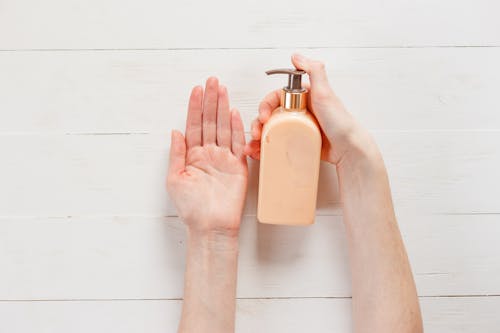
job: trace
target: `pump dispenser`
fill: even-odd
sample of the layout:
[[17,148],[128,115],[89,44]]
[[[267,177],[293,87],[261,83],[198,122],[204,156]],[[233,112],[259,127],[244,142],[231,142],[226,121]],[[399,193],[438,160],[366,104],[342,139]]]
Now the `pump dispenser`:
[[299,109],[305,109],[306,107],[307,90],[302,87],[301,83],[302,77],[305,73],[305,71],[293,69],[276,69],[267,71],[266,72],[267,75],[280,74],[288,74],[288,85],[283,88],[281,94],[281,106],[288,110]]
[[276,69],[265,72],[269,75],[278,74],[288,74],[288,85],[282,88],[280,106],[273,111],[268,121],[263,126],[261,140],[259,183],[257,217],[261,223],[289,225],[306,225],[314,223],[317,195],[321,150],[321,133],[317,122],[312,113],[307,110],[307,90],[302,87],[301,81],[304,71],[295,69]]

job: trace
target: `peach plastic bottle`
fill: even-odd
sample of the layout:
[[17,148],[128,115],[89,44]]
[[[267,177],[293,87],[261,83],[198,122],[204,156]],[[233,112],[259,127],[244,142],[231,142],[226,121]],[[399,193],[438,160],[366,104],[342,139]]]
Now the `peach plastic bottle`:
[[257,219],[262,223],[288,225],[308,225],[314,223],[315,215],[321,152],[321,133],[317,122],[313,115],[306,109],[307,95],[307,90],[301,87],[301,77],[306,72],[294,69],[279,69],[266,72],[268,74],[289,74],[288,86],[284,87],[281,94],[281,105],[273,111],[269,120],[264,124],[261,139]]

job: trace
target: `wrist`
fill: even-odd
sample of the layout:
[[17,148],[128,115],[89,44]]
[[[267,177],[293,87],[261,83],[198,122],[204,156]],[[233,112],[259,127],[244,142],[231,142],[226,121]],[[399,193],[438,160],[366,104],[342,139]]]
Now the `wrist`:
[[224,252],[231,251],[238,251],[238,243],[239,229],[224,229],[222,228],[218,229],[214,228],[203,230],[196,228],[192,227],[188,227],[187,235],[188,237],[188,245],[209,250],[220,251]]
[[338,174],[340,177],[348,175],[355,174],[359,177],[370,176],[380,172],[385,172],[385,167],[382,156],[379,149],[371,135],[365,130],[361,130],[357,133],[350,136],[349,143],[349,147],[345,152],[340,160],[336,165]]
[[237,238],[239,233],[239,229],[241,221],[241,213],[239,217],[230,217],[218,218],[206,217],[202,218],[198,217],[187,218],[187,217],[182,218],[184,224],[188,227],[188,231],[194,236],[198,237],[211,238],[218,236],[229,238]]

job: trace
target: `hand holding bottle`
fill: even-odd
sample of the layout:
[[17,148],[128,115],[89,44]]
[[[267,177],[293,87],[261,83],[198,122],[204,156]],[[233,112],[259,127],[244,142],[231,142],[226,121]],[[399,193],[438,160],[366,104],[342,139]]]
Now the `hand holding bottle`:
[[[320,124],[323,139],[322,150],[322,159],[338,166],[343,160],[348,159],[353,161],[362,156],[372,155],[377,156],[378,150],[369,133],[357,123],[350,113],[348,113],[340,100],[330,87],[323,62],[310,59],[296,53],[292,57],[292,63],[298,69],[304,70],[309,76],[310,81],[308,106]],[[269,120],[271,113],[280,103],[280,89],[270,93],[264,98],[259,107],[259,117],[253,121],[251,128],[252,140],[245,148],[245,153],[256,160],[260,158],[260,141],[263,124]]]

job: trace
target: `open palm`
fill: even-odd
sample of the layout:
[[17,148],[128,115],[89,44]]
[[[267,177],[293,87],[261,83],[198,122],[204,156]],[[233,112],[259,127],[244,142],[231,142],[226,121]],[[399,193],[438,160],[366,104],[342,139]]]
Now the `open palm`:
[[208,78],[204,93],[202,87],[198,86],[193,88],[189,103],[185,137],[178,131],[172,131],[172,137],[167,188],[180,216],[189,227],[204,231],[209,230],[238,231],[245,198],[248,174],[246,158],[243,153],[245,142],[243,125],[239,113],[235,110],[230,111],[228,97],[226,88],[219,85],[216,78]]

